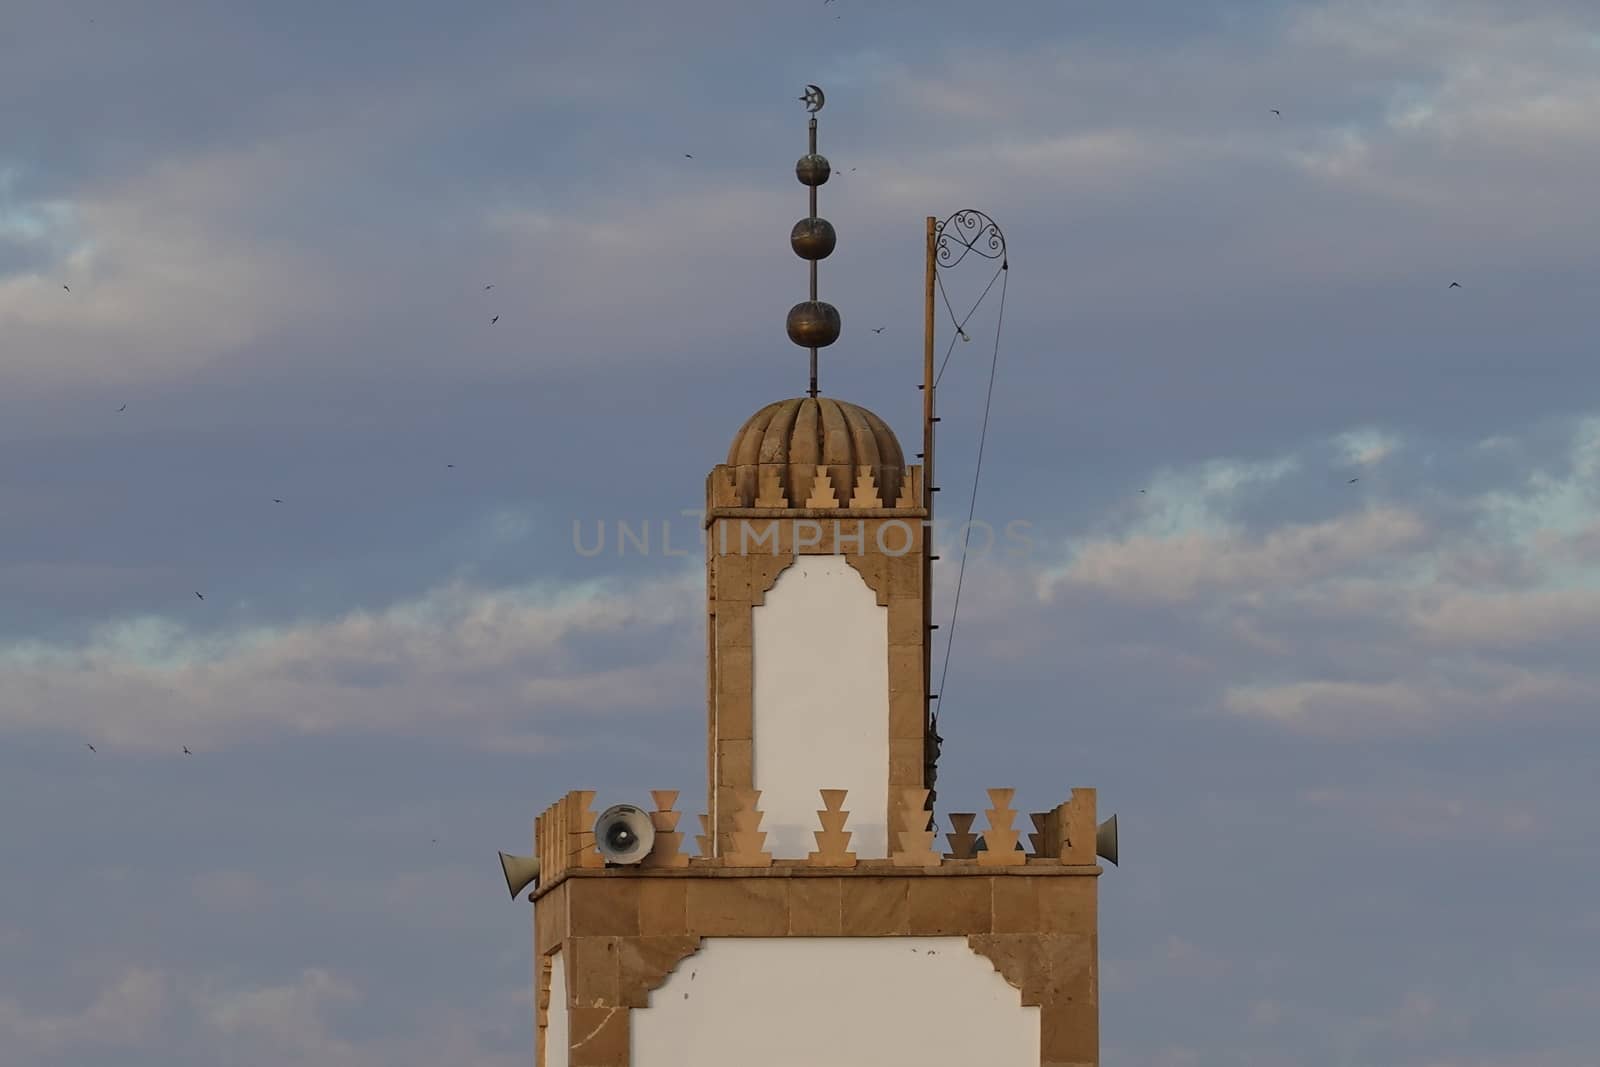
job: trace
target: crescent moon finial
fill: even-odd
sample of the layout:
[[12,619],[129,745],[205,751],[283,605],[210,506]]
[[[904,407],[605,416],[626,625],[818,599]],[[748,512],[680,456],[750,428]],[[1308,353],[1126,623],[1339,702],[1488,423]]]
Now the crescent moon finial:
[[806,104],[806,110],[813,115],[825,105],[825,96],[822,89],[814,84],[808,84],[803,95],[799,99]]

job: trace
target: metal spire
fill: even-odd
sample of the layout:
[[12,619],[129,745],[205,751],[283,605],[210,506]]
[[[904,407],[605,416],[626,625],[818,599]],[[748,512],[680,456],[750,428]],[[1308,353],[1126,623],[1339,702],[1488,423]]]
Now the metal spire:
[[808,153],[796,163],[797,179],[809,188],[809,215],[794,225],[791,234],[791,246],[797,255],[809,262],[810,283],[809,300],[795,305],[787,315],[787,332],[791,341],[810,350],[809,397],[818,396],[818,348],[830,345],[838,339],[842,327],[839,312],[833,305],[818,300],[817,263],[831,254],[836,245],[836,234],[831,224],[817,215],[817,188],[828,180],[832,171],[828,160],[817,153],[817,113],[824,106],[825,96],[821,88],[809,84],[800,98],[811,115],[808,125]]

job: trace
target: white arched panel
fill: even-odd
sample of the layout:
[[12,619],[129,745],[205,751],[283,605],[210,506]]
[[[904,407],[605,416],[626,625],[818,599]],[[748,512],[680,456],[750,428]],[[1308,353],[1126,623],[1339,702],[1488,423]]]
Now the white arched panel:
[[632,1067],[900,1067],[1038,1067],[1040,1060],[1039,1008],[1021,1005],[1021,994],[962,938],[837,938],[705,939],[699,952],[681,962],[644,1008],[631,1013]]
[[762,604],[752,610],[753,680],[753,786],[761,792],[765,846],[777,858],[802,858],[815,849],[822,789],[848,789],[850,849],[863,859],[888,857],[889,686],[888,681],[888,608],[877,603],[876,595],[843,555],[802,555],[780,575]]

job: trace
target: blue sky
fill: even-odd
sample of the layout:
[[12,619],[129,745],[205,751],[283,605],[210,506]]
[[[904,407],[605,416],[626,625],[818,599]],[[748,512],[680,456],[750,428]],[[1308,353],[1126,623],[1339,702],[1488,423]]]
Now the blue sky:
[[[978,518],[1031,523],[1030,551],[971,561],[944,701],[943,810],[982,810],[986,787],[1015,787],[1026,811],[1091,785],[1122,824],[1124,865],[1102,879],[1102,1027],[1106,1067],[1588,1067],[1600,1042],[1600,853],[1589,825],[1600,691],[1600,425],[1592,177],[1600,166],[1600,24],[1592,5],[1559,0],[1272,3],[613,3],[73,4],[3,0],[0,20],[0,808],[0,1043],[10,1064],[509,1066],[531,1056],[530,916],[505,898],[494,851],[526,844],[535,812],[571,787],[634,803],[674,787],[691,822],[703,780],[703,579],[686,517],[745,416],[806,386],[806,359],[781,326],[807,280],[785,237],[806,204],[791,168],[806,143],[800,88],[824,85],[821,148],[843,173],[820,192],[840,243],[820,278],[846,329],[822,358],[822,391],[871,407],[918,450],[922,218],[974,206],[1005,228],[1011,263]],[[965,511],[997,322],[991,294],[945,373],[939,463],[947,512]],[[686,557],[576,553],[572,523],[667,522]],[[989,270],[966,264],[947,278],[958,307],[975,300]]]

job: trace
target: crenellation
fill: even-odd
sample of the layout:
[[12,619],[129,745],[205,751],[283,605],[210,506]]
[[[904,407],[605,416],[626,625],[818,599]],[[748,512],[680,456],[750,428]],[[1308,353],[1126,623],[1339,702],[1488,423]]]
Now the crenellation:
[[809,495],[805,500],[804,507],[811,509],[835,509],[839,507],[839,501],[827,466],[819,465],[815,469],[815,473]]
[[945,858],[956,860],[973,860],[976,856],[976,847],[979,835],[970,829],[977,819],[977,813],[965,812],[963,813],[952,813],[948,816],[952,829],[946,836],[951,849]]
[[1034,827],[1034,831],[1028,835],[1030,847],[1029,858],[1042,858],[1053,855],[1049,848],[1050,837],[1049,828],[1052,816],[1050,812],[1030,813],[1030,819]]
[[849,502],[849,507],[854,510],[869,509],[878,509],[884,506],[870,466],[858,466],[857,471],[857,478],[854,492]]
[[1013,826],[1017,812],[1010,807],[1016,790],[1007,788],[987,790],[993,807],[987,810],[988,825],[984,833],[985,850],[977,854],[979,865],[985,867],[1021,865],[1026,863],[1026,853],[1017,849],[1020,834]]
[[730,850],[724,858],[728,866],[743,867],[769,867],[774,859],[770,852],[763,848],[767,833],[758,829],[765,814],[759,808],[760,790],[742,789],[734,791],[737,804],[734,816],[734,830],[730,835]]
[[742,502],[732,471],[724,465],[719,465],[712,470],[708,476],[707,489],[707,504],[709,509],[741,506]]
[[1079,788],[1072,790],[1070,799],[1057,808],[1059,855],[1061,862],[1069,864],[1093,864],[1097,862],[1096,847],[1096,790]]
[[898,824],[896,839],[898,844],[892,855],[893,864],[902,867],[939,867],[944,857],[932,847],[937,830],[930,825],[926,806],[929,789],[906,789],[901,791]]
[[841,789],[822,789],[820,793],[824,808],[817,812],[822,829],[814,832],[817,844],[817,850],[808,854],[807,861],[812,866],[836,868],[853,868],[857,862],[856,854],[847,850],[852,833],[844,829],[849,813],[843,806],[848,791]]
[[755,506],[759,508],[788,508],[788,503],[779,474],[775,469],[764,467],[760,473],[760,492],[755,501]]
[[573,791],[569,795],[570,801],[567,820],[568,836],[568,862],[571,866],[585,868],[599,868],[605,865],[604,857],[599,853],[593,828],[596,813],[592,809],[596,793],[592,790]]
[[923,467],[919,465],[913,465],[904,469],[901,485],[901,491],[894,505],[898,508],[915,508],[923,506]]
[[676,830],[682,814],[673,808],[678,796],[678,790],[653,790],[651,794],[656,810],[651,813],[652,826],[655,832],[655,838],[651,851],[642,863],[645,867],[687,867],[690,858],[681,851],[684,834]]
[[547,825],[550,835],[550,845],[553,862],[552,866],[553,874],[547,877],[552,878],[561,874],[569,867],[568,838],[569,819],[567,815],[571,797],[563,795],[556,801],[552,815]]

